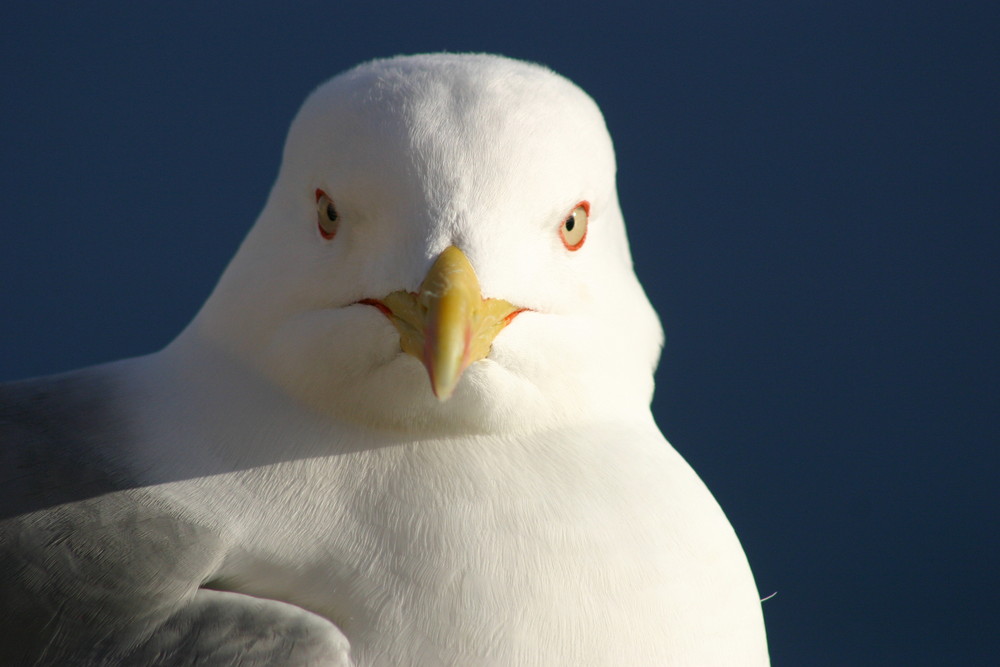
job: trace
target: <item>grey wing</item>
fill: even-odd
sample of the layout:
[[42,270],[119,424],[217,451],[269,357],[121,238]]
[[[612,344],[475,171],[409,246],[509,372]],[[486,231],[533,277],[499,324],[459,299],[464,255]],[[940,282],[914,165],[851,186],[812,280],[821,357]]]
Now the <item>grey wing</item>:
[[119,664],[152,665],[281,665],[337,667],[349,667],[352,663],[349,657],[349,643],[340,631],[327,620],[289,604],[230,592],[199,589],[191,600],[158,629],[157,633],[136,650],[125,655]]
[[97,453],[106,449],[106,444],[119,441],[126,437],[124,425],[113,409],[113,382],[97,369],[55,377],[0,384],[0,520],[84,499],[98,497],[130,486],[124,473]]
[[347,640],[331,622],[291,604],[202,588],[227,550],[222,538],[209,529],[171,514],[168,508],[147,506],[122,470],[97,453],[109,438],[128,437],[117,430],[108,390],[99,376],[74,375],[0,386],[0,665],[350,665]]

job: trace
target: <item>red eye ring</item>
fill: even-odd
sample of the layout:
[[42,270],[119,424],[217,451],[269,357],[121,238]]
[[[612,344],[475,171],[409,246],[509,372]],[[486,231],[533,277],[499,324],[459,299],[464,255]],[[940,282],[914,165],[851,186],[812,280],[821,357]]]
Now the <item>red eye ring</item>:
[[590,212],[590,203],[584,199],[575,205],[568,216],[564,218],[560,226],[560,238],[565,248],[570,251],[575,251],[581,248],[586,239]]
[[339,227],[339,216],[332,200],[322,189],[316,189],[315,192],[317,212],[317,227],[322,237],[327,240],[333,239]]

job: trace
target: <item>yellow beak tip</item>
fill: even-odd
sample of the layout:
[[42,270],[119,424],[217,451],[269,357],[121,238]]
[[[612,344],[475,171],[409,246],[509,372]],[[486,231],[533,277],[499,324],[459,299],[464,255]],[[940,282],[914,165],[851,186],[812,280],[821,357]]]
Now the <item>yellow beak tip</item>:
[[450,399],[454,392],[454,388],[451,388],[446,391],[438,388],[434,388],[434,393],[439,402],[444,403]]
[[451,369],[450,372],[440,372],[446,369],[438,369],[439,373],[434,371],[431,363],[425,363],[428,373],[432,390],[435,396],[440,402],[444,402],[451,398],[464,371],[464,367],[457,369]]

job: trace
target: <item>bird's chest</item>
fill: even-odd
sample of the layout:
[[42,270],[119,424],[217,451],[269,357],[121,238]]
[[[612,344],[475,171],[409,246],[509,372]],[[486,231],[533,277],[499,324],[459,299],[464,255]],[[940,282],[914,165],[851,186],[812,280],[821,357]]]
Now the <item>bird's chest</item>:
[[505,656],[508,663],[523,650],[545,645],[552,636],[573,637],[582,651],[597,624],[605,638],[621,615],[621,632],[635,631],[630,608],[646,607],[662,597],[662,517],[641,490],[628,487],[622,476],[599,471],[560,471],[538,462],[483,455],[471,463],[459,457],[422,459],[356,460],[349,470],[336,468],[345,461],[299,473],[301,494],[293,483],[261,505],[264,511],[247,531],[231,576],[245,592],[286,600],[330,617],[347,634],[363,664],[411,664],[436,664],[480,664],[490,656]]

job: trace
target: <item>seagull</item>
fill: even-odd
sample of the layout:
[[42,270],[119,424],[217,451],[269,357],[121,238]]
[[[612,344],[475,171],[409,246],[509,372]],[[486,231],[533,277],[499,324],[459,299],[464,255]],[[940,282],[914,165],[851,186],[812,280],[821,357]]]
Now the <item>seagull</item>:
[[341,74],[312,92],[291,126],[275,184],[258,219],[201,310],[172,343],[153,354],[0,387],[0,665],[321,665],[346,666],[767,665],[768,655],[759,596],[743,550],[727,518],[703,483],[660,433],[649,408],[662,340],[661,325],[634,273],[616,190],[614,149],[599,108],[583,90],[543,66],[482,54],[431,54],[375,60]]

